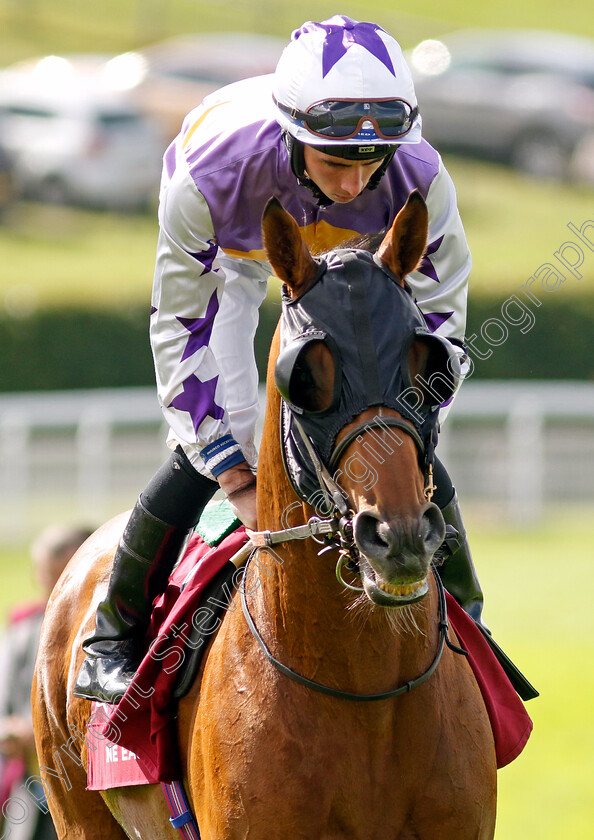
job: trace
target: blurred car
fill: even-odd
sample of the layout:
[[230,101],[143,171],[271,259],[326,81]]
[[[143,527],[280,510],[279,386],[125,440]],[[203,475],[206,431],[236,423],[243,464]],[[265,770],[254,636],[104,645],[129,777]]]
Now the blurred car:
[[412,70],[426,138],[437,147],[507,162],[526,172],[539,176],[557,178],[579,175],[588,166],[587,155],[592,148],[591,138],[594,131],[594,40],[545,31],[480,31],[457,32],[441,41],[424,41],[406,55]]
[[44,201],[79,203],[95,207],[127,209],[138,208],[152,201],[158,189],[165,138],[143,113],[129,102],[118,66],[114,70],[110,56],[91,56],[65,57],[49,56],[16,65],[0,73],[0,143],[10,158],[17,187],[22,195]]
[[205,96],[220,87],[241,79],[273,72],[286,42],[283,38],[246,33],[214,33],[179,36],[156,43],[134,53],[127,54],[130,65],[136,62],[138,81],[130,92],[133,101],[155,119],[169,138],[176,135],[186,114],[200,103]]

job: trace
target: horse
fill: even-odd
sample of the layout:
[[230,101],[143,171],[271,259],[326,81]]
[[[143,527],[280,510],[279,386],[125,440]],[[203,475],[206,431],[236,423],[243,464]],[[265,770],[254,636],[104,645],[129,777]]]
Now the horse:
[[[439,400],[427,393],[433,370],[434,384],[445,379],[435,365],[443,347],[420,327],[421,317],[406,287],[406,276],[420,264],[427,242],[427,211],[421,195],[412,192],[374,256],[354,248],[314,258],[302,241],[296,221],[272,198],[263,217],[263,237],[270,265],[284,284],[283,316],[272,343],[267,378],[267,403],[258,470],[258,536],[263,546],[278,540],[262,575],[252,563],[234,600],[243,608],[228,610],[207,651],[190,692],[178,702],[177,729],[185,785],[203,840],[297,840],[413,840],[486,840],[493,837],[496,806],[496,764],[493,737],[481,693],[443,613],[443,591],[430,563],[445,534],[442,514],[432,501],[431,459]],[[90,702],[73,697],[73,684],[83,657],[81,644],[91,627],[126,517],[121,515],[99,529],[74,557],[49,602],[41,638],[33,698],[36,741],[41,765],[58,769],[43,778],[59,840],[172,839],[175,835],[159,785],[136,786],[100,792],[85,791],[87,754],[81,737],[90,714]]]

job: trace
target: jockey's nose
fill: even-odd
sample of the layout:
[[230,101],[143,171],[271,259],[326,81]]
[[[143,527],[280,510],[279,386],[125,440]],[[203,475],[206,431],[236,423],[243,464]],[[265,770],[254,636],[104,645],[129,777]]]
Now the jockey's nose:
[[368,179],[366,172],[360,164],[349,168],[345,170],[341,179],[341,189],[344,193],[354,197],[360,194],[365,187]]

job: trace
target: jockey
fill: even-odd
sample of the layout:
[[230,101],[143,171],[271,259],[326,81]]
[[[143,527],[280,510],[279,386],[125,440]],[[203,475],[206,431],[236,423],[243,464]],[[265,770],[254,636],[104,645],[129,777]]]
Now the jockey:
[[[471,258],[457,207],[455,189],[438,153],[423,139],[413,82],[398,42],[377,25],[337,16],[321,23],[308,22],[293,33],[274,74],[237,82],[207,97],[184,121],[180,134],[165,152],[159,211],[159,231],[150,328],[159,399],[170,429],[168,444],[173,452],[139,497],[116,552],[106,597],[97,610],[95,633],[83,643],[87,656],[77,678],[76,696],[116,703],[128,686],[142,655],[141,645],[155,595],[159,594],[202,510],[217,489],[222,487],[240,519],[250,528],[256,528],[256,452],[253,435],[258,414],[258,379],[253,346],[259,307],[265,297],[270,269],[263,248],[260,219],[272,195],[297,219],[304,240],[313,251],[323,252],[353,237],[387,231],[412,190],[420,190],[429,212],[429,242],[425,258],[407,280],[431,331],[460,344],[464,337],[467,289]],[[469,551],[454,489],[443,465],[436,461],[434,498],[450,527],[442,573],[447,589],[480,622],[483,598]]]

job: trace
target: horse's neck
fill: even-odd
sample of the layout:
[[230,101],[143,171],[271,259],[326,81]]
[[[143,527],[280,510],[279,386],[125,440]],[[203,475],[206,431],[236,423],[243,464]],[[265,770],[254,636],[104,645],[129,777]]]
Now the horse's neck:
[[[254,574],[248,585],[255,618],[269,647],[291,667],[316,679],[340,685],[349,682],[349,689],[362,693],[384,690],[393,686],[395,681],[403,681],[413,678],[429,664],[436,642],[435,595],[414,608],[408,629],[400,629],[393,613],[372,605],[366,598],[345,590],[337,580],[335,570],[338,554],[335,550],[318,555],[321,546],[311,539],[288,541],[263,552],[255,559]],[[306,516],[304,507],[298,507],[282,466],[277,420],[274,416],[274,402],[269,408],[262,444],[258,474],[259,528],[276,530],[304,523]]]

